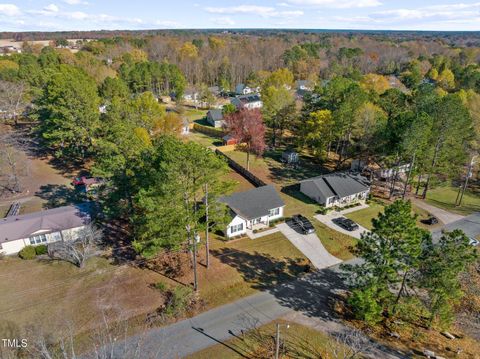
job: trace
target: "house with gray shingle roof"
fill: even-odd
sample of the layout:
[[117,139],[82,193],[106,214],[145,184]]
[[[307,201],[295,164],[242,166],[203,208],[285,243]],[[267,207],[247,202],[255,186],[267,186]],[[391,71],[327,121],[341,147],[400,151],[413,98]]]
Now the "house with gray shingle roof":
[[328,208],[333,206],[342,207],[356,203],[365,201],[370,191],[370,187],[364,177],[346,173],[333,173],[304,180],[300,182],[300,191],[318,203]]
[[227,237],[232,237],[245,234],[249,230],[253,230],[268,227],[271,221],[279,219],[283,217],[283,212],[285,204],[273,186],[269,185],[256,188],[248,191],[238,192],[228,196],[220,197],[220,202],[224,203],[231,209],[232,219],[225,232]]
[[224,123],[223,117],[223,110],[221,109],[212,109],[207,112],[207,122],[213,126],[213,127],[218,128],[222,127]]
[[33,245],[47,244],[59,241],[75,239],[75,233],[85,228],[90,222],[90,208],[87,204],[79,205],[65,206],[22,215],[12,216],[0,219],[0,252],[8,255],[17,253],[26,246]]

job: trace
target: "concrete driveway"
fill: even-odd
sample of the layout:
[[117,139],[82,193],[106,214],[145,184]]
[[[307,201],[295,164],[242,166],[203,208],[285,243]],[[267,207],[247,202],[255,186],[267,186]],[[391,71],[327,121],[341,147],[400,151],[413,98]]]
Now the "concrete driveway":
[[423,209],[427,211],[431,214],[439,219],[443,223],[446,225],[462,220],[465,217],[461,215],[449,212],[445,210],[431,205],[421,200],[412,197],[412,202],[418,207]]
[[326,268],[343,262],[329,253],[325,248],[316,234],[302,235],[285,223],[283,223],[276,226],[287,238],[290,242],[308,258],[317,269]]
[[314,218],[332,229],[347,235],[355,238],[360,239],[362,233],[368,231],[367,229],[361,226],[355,231],[348,231],[339,226],[332,221],[336,218],[343,217],[344,212],[332,212],[325,215],[315,215]]

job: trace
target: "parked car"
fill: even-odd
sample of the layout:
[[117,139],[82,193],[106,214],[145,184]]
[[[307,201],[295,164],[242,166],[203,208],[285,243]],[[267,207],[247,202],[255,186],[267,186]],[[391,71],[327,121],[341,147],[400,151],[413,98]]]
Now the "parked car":
[[334,218],[332,221],[340,227],[348,231],[353,231],[359,229],[359,226],[355,222],[350,219],[343,217],[337,217],[339,218]]
[[305,216],[298,214],[299,215],[294,215],[291,220],[291,225],[294,229],[298,230],[304,234],[311,234],[315,232],[315,229],[313,225]]
[[474,238],[469,238],[469,244],[473,246],[478,246],[480,243],[480,241]]
[[421,220],[421,223],[428,225],[433,225],[438,224],[438,219],[436,217],[432,216],[429,217],[429,218]]

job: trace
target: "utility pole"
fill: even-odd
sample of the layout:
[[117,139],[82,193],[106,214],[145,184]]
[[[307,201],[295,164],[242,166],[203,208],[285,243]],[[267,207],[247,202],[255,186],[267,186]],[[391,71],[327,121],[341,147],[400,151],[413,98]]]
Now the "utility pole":
[[188,241],[189,244],[192,244],[192,257],[194,276],[194,291],[198,290],[197,269],[197,243],[200,239],[198,234],[195,231],[193,238],[193,243],[192,243],[191,232],[191,228],[189,224],[186,225],[186,226]]
[[410,181],[411,175],[413,171],[413,169],[415,162],[416,153],[414,152],[408,173],[406,180],[406,182],[404,188],[402,199],[405,199],[406,194],[409,181]]
[[206,266],[207,270],[209,267],[209,211],[208,192],[208,184],[209,183],[205,184],[205,203],[206,223],[206,231],[205,235],[206,241]]
[[[276,346],[275,355],[275,359],[279,359],[280,345],[280,328],[281,324],[279,323],[277,323],[276,326],[276,337],[275,342]],[[289,328],[289,324],[286,324],[286,328],[288,329]]]
[[456,206],[461,206],[461,203],[463,199],[463,196],[467,188],[469,179],[471,177],[474,163],[476,162],[474,161],[476,156],[472,156],[468,169],[465,179],[465,181],[461,192],[460,197],[458,201],[458,205],[456,202]]
[[195,292],[198,291],[198,287],[197,270],[197,244],[200,240],[199,234],[195,232],[194,234],[193,243],[193,255],[194,259],[193,261],[194,281],[194,290]]

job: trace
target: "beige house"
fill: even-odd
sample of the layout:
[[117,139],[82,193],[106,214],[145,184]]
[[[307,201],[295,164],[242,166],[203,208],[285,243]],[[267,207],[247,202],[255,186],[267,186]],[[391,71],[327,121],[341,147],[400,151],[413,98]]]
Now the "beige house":
[[7,217],[0,220],[0,253],[7,255],[16,254],[29,244],[34,246],[67,240],[74,240],[78,232],[85,228],[90,222],[89,207],[85,205],[72,205],[21,215]]

